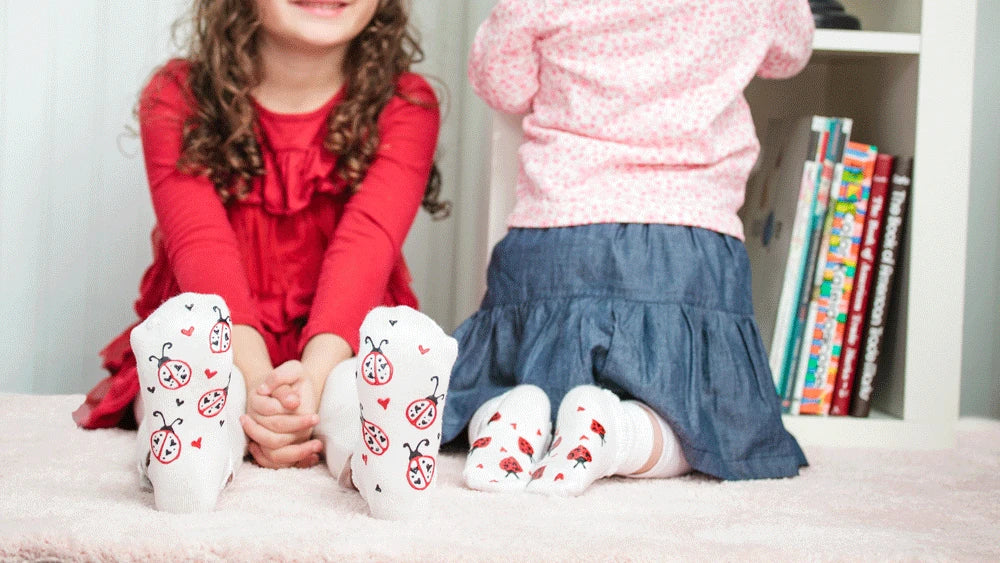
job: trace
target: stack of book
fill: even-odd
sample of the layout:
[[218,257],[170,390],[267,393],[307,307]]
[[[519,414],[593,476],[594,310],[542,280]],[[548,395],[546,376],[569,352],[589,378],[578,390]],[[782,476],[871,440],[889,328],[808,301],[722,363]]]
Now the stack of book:
[[876,146],[851,140],[851,118],[812,116],[769,121],[757,167],[748,185],[746,201],[741,211],[752,272],[754,308],[765,346],[769,346],[770,368],[785,413],[802,414],[867,416],[882,345],[882,337],[891,308],[893,286],[908,203],[913,163],[911,157],[879,153]]

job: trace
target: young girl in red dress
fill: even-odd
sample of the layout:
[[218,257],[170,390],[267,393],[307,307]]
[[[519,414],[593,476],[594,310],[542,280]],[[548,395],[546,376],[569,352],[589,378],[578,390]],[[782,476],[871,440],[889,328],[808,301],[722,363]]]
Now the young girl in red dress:
[[[317,424],[343,425],[340,419],[321,422],[320,412],[328,377],[339,363],[353,384],[355,356],[367,357],[378,347],[402,386],[410,359],[393,355],[396,344],[420,336],[420,348],[443,351],[441,382],[447,385],[449,340],[437,325],[419,313],[401,248],[420,205],[436,217],[448,215],[448,204],[439,200],[439,183],[433,160],[439,127],[439,107],[431,86],[408,68],[423,55],[408,27],[407,8],[401,0],[194,0],[191,13],[191,35],[186,57],[169,61],[155,73],[139,97],[138,116],[151,197],[157,220],[152,236],[154,261],[143,277],[135,307],[142,323],[123,332],[101,352],[110,375],[91,391],[73,417],[84,428],[140,425],[137,450],[141,474],[152,482],[158,508],[182,511],[209,508],[242,459],[244,441],[257,464],[272,468],[315,465],[325,444],[314,432]],[[358,395],[341,391],[332,411],[349,411],[346,451],[336,451],[335,475],[345,474],[354,443],[363,439]],[[398,306],[385,324],[359,335],[365,315],[378,306]],[[205,466],[199,455],[218,460],[210,483],[184,472],[185,462]],[[389,445],[395,451],[420,443],[420,435]],[[439,438],[421,446],[423,456],[436,452]],[[414,396],[426,397],[426,381],[419,381]],[[360,396],[360,407],[369,422],[371,409]]]

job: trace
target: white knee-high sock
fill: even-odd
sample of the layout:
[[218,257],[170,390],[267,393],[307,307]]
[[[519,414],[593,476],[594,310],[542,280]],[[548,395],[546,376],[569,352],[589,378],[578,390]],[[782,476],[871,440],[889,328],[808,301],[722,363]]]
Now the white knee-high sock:
[[231,328],[228,309],[220,296],[185,293],[168,300],[131,332],[130,342],[137,361],[142,416],[137,437],[138,471],[152,484],[156,509],[173,512],[193,512],[213,510],[219,493],[240,467],[247,440],[238,419],[245,412],[246,390],[242,376],[233,366],[230,342]]
[[[527,491],[555,495],[578,495],[598,479],[613,475],[629,475],[644,467],[653,455],[655,432],[664,433],[664,443],[678,444],[672,432],[667,433],[654,423],[645,407],[634,401],[623,402],[611,391],[588,385],[574,388],[563,399],[557,417],[557,425],[553,443],[546,457],[537,463]],[[677,446],[670,452],[680,452]]]
[[359,353],[356,382],[360,414],[360,441],[351,459],[352,480],[367,503],[374,517],[384,519],[406,519],[423,517],[429,509],[429,495],[434,486],[438,452],[441,440],[442,410],[447,393],[451,370],[457,355],[457,341],[449,336],[430,318],[409,307],[377,307],[367,315],[360,329],[362,349]]
[[551,436],[550,403],[544,391],[533,385],[519,385],[499,396],[489,400],[478,409],[471,419],[468,432],[470,448],[463,474],[467,486],[473,489],[487,491],[521,491],[527,486],[534,463],[544,455]]
[[314,436],[323,442],[327,468],[343,487],[353,487],[350,477],[350,465],[351,457],[360,444],[361,430],[360,413],[355,373],[358,363],[358,357],[353,357],[336,365],[326,380],[318,414],[320,419],[314,430]]
[[[654,434],[659,434],[661,447],[658,455],[653,464],[648,470],[637,473],[637,469],[633,469],[627,472],[622,471],[617,474],[635,478],[666,478],[679,476],[690,472],[691,468],[683,453],[679,439],[664,419],[646,406],[634,401],[624,401],[623,404],[627,407],[632,406],[640,409],[656,424],[650,426]],[[641,464],[639,468],[648,465],[650,457],[656,455],[655,447],[645,454],[647,458]],[[637,447],[637,456],[642,457],[641,450]]]

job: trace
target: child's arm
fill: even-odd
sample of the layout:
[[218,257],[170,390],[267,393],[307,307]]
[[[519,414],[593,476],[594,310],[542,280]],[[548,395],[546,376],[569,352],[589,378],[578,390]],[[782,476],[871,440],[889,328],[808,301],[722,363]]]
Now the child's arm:
[[177,168],[182,146],[182,130],[190,109],[185,93],[186,70],[182,63],[175,61],[168,64],[155,75],[143,92],[139,107],[140,131],[149,185],[159,233],[170,262],[172,272],[181,290],[221,295],[229,307],[234,325],[233,336],[234,362],[244,375],[249,395],[248,412],[255,414],[254,392],[273,369],[261,334],[262,326],[250,288],[240,251],[225,210],[212,184],[207,178],[181,172]]
[[471,52],[467,74],[476,93],[493,108],[510,114],[523,114],[530,110],[532,100],[538,88],[538,54],[535,50],[536,33],[541,23],[541,9],[544,4],[542,0],[500,0],[477,32]]
[[773,38],[771,46],[759,68],[757,74],[763,78],[786,78],[797,74],[805,65],[811,56],[813,36],[815,25],[807,0],[775,0],[769,4],[771,12],[767,24],[772,27]]
[[[359,189],[348,201],[325,254],[314,300],[300,343],[304,364],[310,365],[312,346],[339,348],[341,341],[349,345],[349,350],[340,349],[342,353],[357,352],[360,326],[367,312],[383,303],[391,274],[402,254],[402,246],[422,200],[436,147],[439,124],[439,113],[434,92],[423,79],[415,75],[406,75],[400,80],[399,89],[409,98],[420,101],[420,105],[395,97],[384,109],[379,119],[380,147]],[[325,380],[330,370],[313,376]],[[317,387],[317,396],[322,395],[322,387]]]

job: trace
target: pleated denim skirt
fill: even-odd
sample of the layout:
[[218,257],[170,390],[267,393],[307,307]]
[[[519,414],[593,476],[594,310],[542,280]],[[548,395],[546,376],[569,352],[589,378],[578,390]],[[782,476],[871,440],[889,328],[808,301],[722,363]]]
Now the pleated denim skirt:
[[794,476],[807,462],[798,444],[782,425],[780,407],[752,309],[749,261],[743,243],[733,237],[700,228],[658,224],[597,224],[549,229],[513,229],[494,247],[487,275],[487,291],[480,308],[454,332],[460,347],[444,408],[443,442],[455,439],[481,404],[519,384],[534,384],[548,392],[554,416],[564,395],[577,385],[592,384],[612,390],[624,399],[637,399],[657,411],[677,433],[687,459],[695,470],[724,479],[776,478]]

